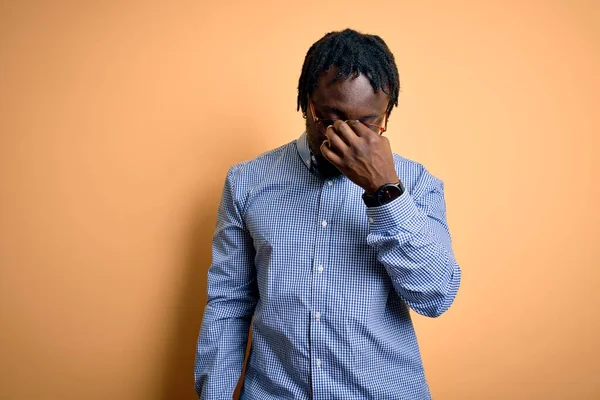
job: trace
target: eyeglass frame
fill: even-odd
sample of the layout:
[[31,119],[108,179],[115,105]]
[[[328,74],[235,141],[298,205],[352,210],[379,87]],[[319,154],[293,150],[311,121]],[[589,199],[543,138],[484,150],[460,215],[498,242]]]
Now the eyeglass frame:
[[[378,131],[378,135],[383,135],[383,133],[387,131],[387,126],[389,115],[389,111],[385,111],[385,121],[383,126],[375,124],[364,122],[359,120],[359,122],[368,127],[375,127]],[[308,104],[311,111],[313,121],[317,127],[319,123],[324,121],[324,120],[316,116],[314,105],[310,97],[308,99]],[[337,119],[333,119],[332,121],[339,120]],[[377,116],[380,117],[381,115]]]

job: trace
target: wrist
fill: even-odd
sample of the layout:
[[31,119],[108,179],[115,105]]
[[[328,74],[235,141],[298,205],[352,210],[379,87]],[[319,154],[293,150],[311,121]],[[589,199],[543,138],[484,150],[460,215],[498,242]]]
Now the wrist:
[[386,184],[398,184],[400,183],[400,179],[396,176],[397,177],[391,177],[388,179],[383,179],[376,181],[369,182],[367,185],[363,186],[363,188],[367,194],[373,194],[375,193]]
[[405,189],[401,182],[399,181],[395,183],[389,183],[385,184],[380,187],[373,193],[365,192],[362,196],[364,202],[367,207],[376,207],[384,205],[393,201],[400,197],[404,193]]

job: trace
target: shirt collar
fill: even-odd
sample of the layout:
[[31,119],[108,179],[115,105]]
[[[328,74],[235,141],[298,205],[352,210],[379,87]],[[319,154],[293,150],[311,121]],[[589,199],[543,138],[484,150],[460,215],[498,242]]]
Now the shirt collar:
[[[307,135],[305,130],[301,135],[296,141],[296,145],[299,156],[304,164],[309,170],[312,173],[320,177],[320,175],[316,168],[316,161],[312,152],[309,147]],[[345,180],[349,181],[342,173],[339,177],[335,178],[329,178],[329,180]]]
[[308,143],[306,131],[296,140],[298,154],[302,161],[311,172],[312,170],[312,153],[310,150]]

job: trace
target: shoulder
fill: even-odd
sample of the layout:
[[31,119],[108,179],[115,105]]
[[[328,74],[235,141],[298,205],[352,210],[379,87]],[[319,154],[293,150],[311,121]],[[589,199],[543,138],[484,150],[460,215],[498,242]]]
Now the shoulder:
[[255,188],[275,179],[281,180],[283,177],[292,176],[290,169],[294,167],[299,160],[295,140],[279,147],[263,153],[252,159],[237,163],[229,168],[226,179],[226,184],[232,187],[235,198],[239,200],[245,199],[250,192]]
[[237,163],[231,167],[228,172],[228,178],[234,178],[241,183],[251,183],[267,175],[269,170],[271,170],[276,166],[290,160],[296,150],[295,147],[295,142],[289,142],[289,143],[263,153],[252,159]]
[[439,178],[435,176],[422,164],[394,153],[394,160],[397,172],[403,184],[413,197],[417,198],[432,191],[438,191],[443,192],[443,181]]

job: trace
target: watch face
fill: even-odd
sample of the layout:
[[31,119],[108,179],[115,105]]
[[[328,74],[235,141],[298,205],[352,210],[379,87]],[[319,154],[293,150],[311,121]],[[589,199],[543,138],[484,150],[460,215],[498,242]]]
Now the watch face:
[[385,187],[380,190],[378,196],[378,200],[381,204],[385,204],[399,197],[402,193],[401,189],[398,186],[394,185],[390,185]]

